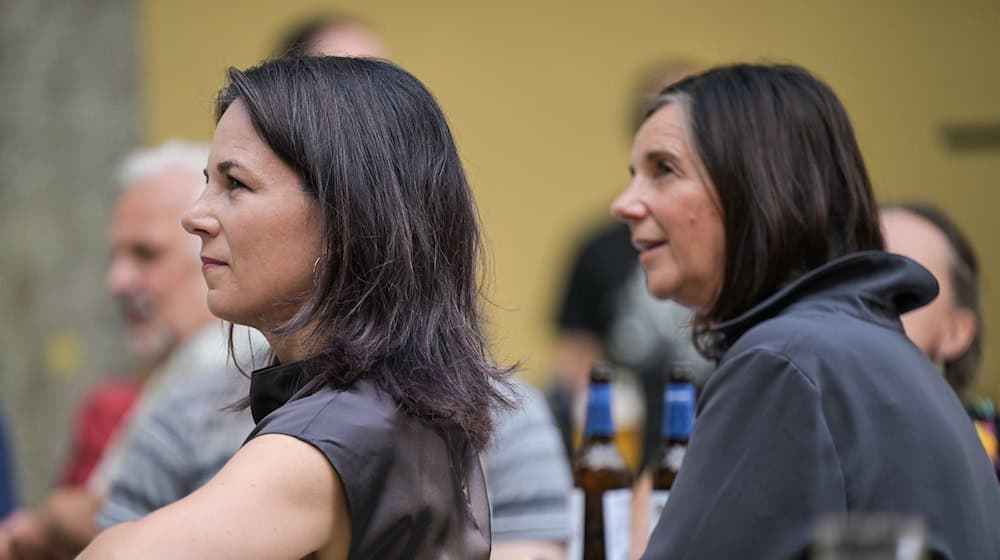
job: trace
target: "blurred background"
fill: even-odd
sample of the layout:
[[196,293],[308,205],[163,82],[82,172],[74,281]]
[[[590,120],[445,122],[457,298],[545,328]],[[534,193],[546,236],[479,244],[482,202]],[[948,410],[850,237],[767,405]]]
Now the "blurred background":
[[976,392],[1000,398],[997,346],[1000,328],[1000,298],[993,284],[1000,273],[1000,244],[993,242],[1000,193],[1000,3],[996,1],[838,0],[748,2],[716,0],[594,2],[509,0],[505,2],[422,1],[196,0],[2,0],[0,10],[0,399],[15,444],[22,501],[32,503],[52,482],[63,456],[75,402],[93,380],[115,373],[122,332],[102,284],[107,261],[106,226],[115,194],[111,176],[116,162],[132,148],[169,139],[211,140],[212,101],[228,66],[247,67],[270,55],[286,29],[306,17],[330,12],[360,19],[382,35],[394,60],[420,78],[438,98],[450,120],[479,203],[492,262],[489,313],[498,359],[521,362],[526,379],[544,386],[550,369],[555,309],[574,253],[584,235],[606,221],[610,200],[626,184],[632,102],[640,75],[653,64],[677,58],[703,66],[736,61],[791,62],[805,66],[831,85],[851,113],[880,202],[919,198],[943,207],[966,229],[982,258],[988,356]]

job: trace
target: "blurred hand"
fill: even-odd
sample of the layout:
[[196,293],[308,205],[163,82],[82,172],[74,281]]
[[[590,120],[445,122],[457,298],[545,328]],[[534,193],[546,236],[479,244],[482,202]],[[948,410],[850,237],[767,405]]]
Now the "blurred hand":
[[21,510],[11,515],[4,523],[2,530],[4,536],[0,538],[0,560],[60,560],[49,549],[42,520],[34,513],[26,510]]
[[41,510],[41,515],[45,522],[47,536],[51,542],[66,550],[71,558],[79,553],[97,534],[95,520],[103,499],[81,489],[63,488],[52,492]]
[[5,528],[0,524],[0,560],[13,560],[13,551],[11,547],[10,537]]

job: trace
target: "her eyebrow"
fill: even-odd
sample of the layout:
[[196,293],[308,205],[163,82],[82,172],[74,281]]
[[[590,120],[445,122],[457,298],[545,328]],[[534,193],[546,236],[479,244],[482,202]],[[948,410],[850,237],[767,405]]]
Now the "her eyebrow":
[[219,174],[223,175],[227,175],[231,170],[236,169],[240,170],[242,176],[246,177],[249,180],[258,180],[259,176],[248,168],[242,165],[238,161],[232,160],[224,160],[216,164],[216,168]]
[[239,168],[243,169],[238,162],[231,160],[224,160],[217,164],[216,168],[220,174],[225,174],[233,168]]
[[674,152],[667,150],[656,150],[645,153],[645,159],[648,163],[655,164],[661,160],[665,160],[672,165],[676,166],[680,166],[680,159]]

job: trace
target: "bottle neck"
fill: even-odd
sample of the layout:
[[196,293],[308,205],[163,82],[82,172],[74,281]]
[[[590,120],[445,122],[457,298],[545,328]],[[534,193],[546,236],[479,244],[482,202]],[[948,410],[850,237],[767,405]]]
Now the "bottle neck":
[[586,419],[583,438],[600,437],[611,438],[614,434],[614,430],[611,409],[611,387],[609,382],[592,382],[588,395]]
[[662,430],[662,436],[665,440],[682,441],[689,439],[694,420],[695,400],[695,389],[692,383],[686,382],[670,382],[665,390],[664,395],[664,410]]

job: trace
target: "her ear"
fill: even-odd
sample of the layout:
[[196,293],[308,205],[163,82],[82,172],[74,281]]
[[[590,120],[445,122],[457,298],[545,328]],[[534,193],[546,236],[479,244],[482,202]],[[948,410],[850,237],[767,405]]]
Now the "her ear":
[[939,356],[944,362],[949,362],[961,356],[969,347],[972,343],[979,327],[975,314],[971,310],[964,308],[957,308],[952,310],[940,346]]

